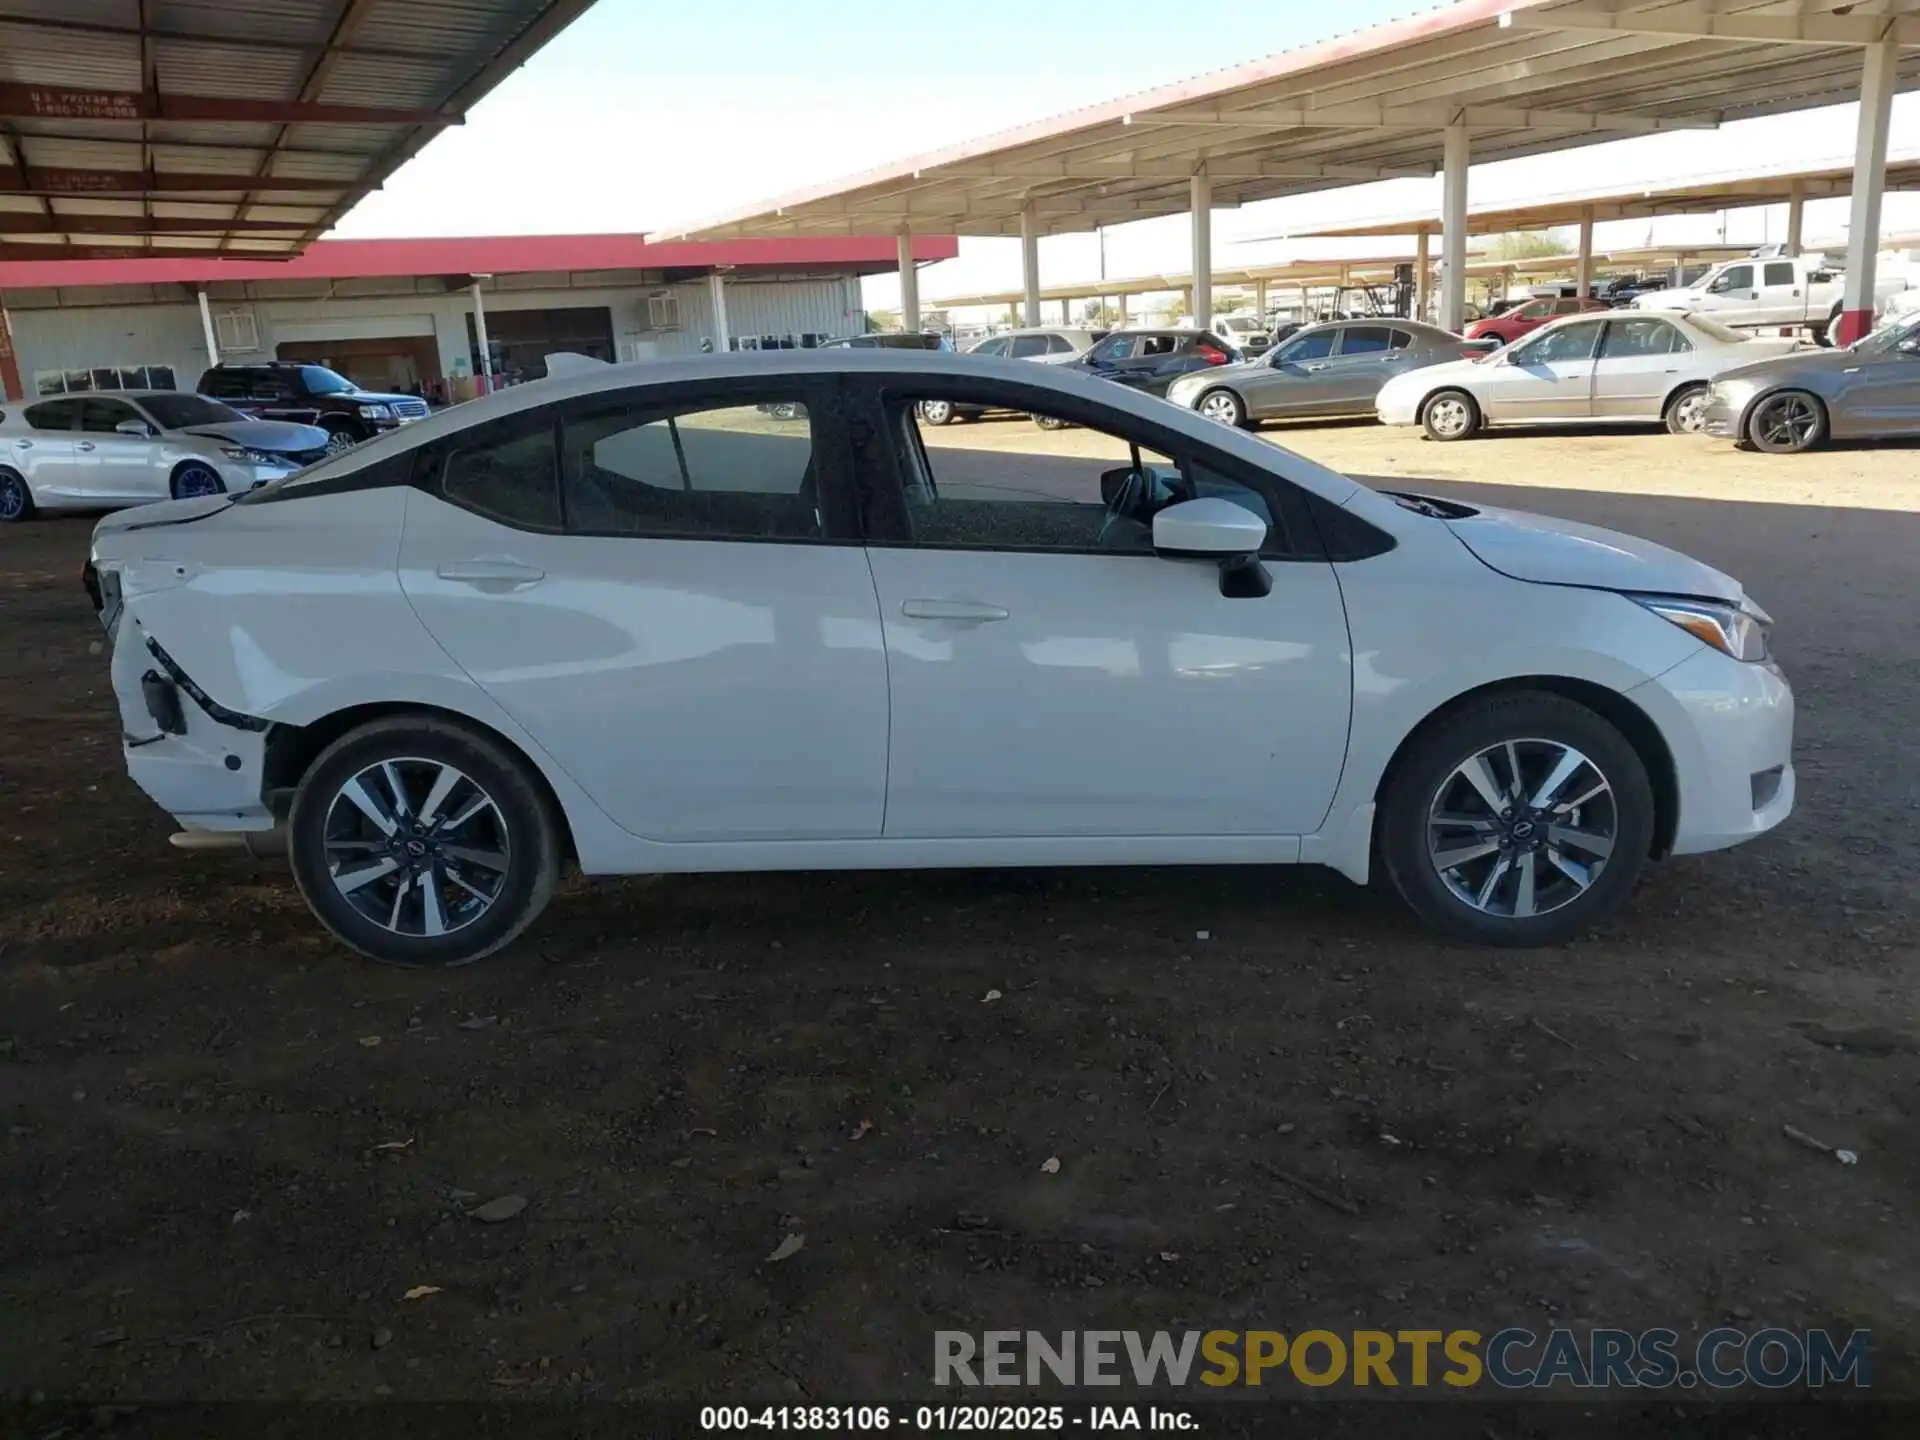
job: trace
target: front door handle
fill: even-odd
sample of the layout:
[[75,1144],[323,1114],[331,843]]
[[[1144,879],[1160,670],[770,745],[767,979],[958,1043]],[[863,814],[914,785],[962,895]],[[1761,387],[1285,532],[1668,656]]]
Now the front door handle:
[[503,557],[483,557],[468,560],[448,562],[437,568],[436,574],[442,580],[473,585],[477,587],[515,587],[533,584],[545,578],[543,570]]
[[15,448],[22,450],[31,449],[33,445],[32,441],[25,439],[20,439],[15,442]]
[[77,442],[76,449],[83,452],[92,452],[96,447],[94,442],[85,441]]
[[975,602],[926,599],[911,599],[902,602],[901,613],[909,619],[982,623],[1003,620],[1009,618],[1009,611],[1002,607]]

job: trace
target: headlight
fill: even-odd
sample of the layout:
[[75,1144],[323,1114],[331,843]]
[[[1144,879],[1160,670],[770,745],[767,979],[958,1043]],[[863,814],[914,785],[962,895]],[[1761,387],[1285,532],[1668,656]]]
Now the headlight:
[[1655,614],[1687,631],[1714,648],[1739,661],[1760,662],[1768,659],[1771,619],[1749,601],[1745,607],[1720,602],[1659,596],[1635,595],[1630,597]]
[[370,419],[381,420],[393,418],[391,407],[383,404],[358,405],[358,412],[361,417]]
[[222,447],[221,452],[227,459],[253,464],[278,466],[293,468],[295,463],[290,457],[249,447]]

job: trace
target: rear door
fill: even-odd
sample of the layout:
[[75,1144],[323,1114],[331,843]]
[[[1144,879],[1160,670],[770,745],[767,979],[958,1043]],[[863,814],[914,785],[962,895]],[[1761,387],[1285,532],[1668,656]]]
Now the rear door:
[[1760,268],[1759,298],[1755,319],[1770,324],[1799,324],[1806,318],[1807,305],[1800,267],[1792,260],[1766,261]]
[[[861,544],[838,381],[744,377],[731,381],[603,394],[552,404],[461,433],[423,450],[400,549],[401,583],[422,621],[448,653],[629,833],[660,844],[874,838],[882,831],[887,749],[887,667],[872,577]],[[761,406],[798,413],[780,420]]]
[[1487,419],[1498,422],[1572,421],[1591,417],[1595,351],[1605,322],[1597,318],[1558,322],[1529,336],[1504,353],[1502,363],[1488,365],[1473,378],[1473,387]]
[[121,434],[117,426],[130,421],[147,427],[147,418],[121,399],[93,395],[80,400],[79,433],[75,436],[76,469],[80,484],[90,493],[112,500],[153,500],[163,498],[168,494],[168,477],[161,460],[159,440],[148,435]]
[[84,493],[78,486],[73,432],[78,416],[80,402],[76,397],[43,401],[24,407],[22,414],[26,430],[8,436],[5,443],[6,462],[26,479],[35,496],[73,498]]
[[1594,370],[1592,413],[1595,418],[1659,420],[1665,400],[1688,363],[1692,346],[1676,325],[1655,315],[1608,319]]

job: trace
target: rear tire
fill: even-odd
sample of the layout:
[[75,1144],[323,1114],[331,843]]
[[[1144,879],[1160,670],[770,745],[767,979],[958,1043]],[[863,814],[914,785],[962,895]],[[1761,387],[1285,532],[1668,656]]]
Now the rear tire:
[[557,820],[530,766],[492,737],[458,722],[433,716],[405,715],[370,722],[344,735],[317,758],[298,784],[288,823],[288,857],[299,889],[318,920],[340,942],[379,963],[407,967],[455,967],[481,959],[514,941],[544,911],[559,881],[560,850]]
[[1427,398],[1420,409],[1420,420],[1425,433],[1434,441],[1451,442],[1471,438],[1482,429],[1483,418],[1476,401],[1464,390],[1446,389],[1437,392]]
[[22,475],[10,468],[0,467],[0,523],[19,523],[31,519],[36,511],[30,488]]
[[946,400],[926,400],[919,403],[919,416],[923,423],[934,426],[943,426],[951,424],[958,417],[953,402]]
[[1663,412],[1663,421],[1669,433],[1677,435],[1700,434],[1704,425],[1708,388],[1703,384],[1685,386],[1670,399]]
[[1815,448],[1825,440],[1828,427],[1827,413],[1819,399],[1806,391],[1784,390],[1763,396],[1751,409],[1745,428],[1745,437],[1756,449],[1773,454],[1796,454]]
[[1451,936],[1489,946],[1524,947],[1559,944],[1607,919],[1626,902],[1647,862],[1654,833],[1655,805],[1647,770],[1633,746],[1603,717],[1568,698],[1547,692],[1523,691],[1482,697],[1414,736],[1397,759],[1379,809],[1378,849],[1391,884],[1424,921]]
[[1036,426],[1043,430],[1057,430],[1068,428],[1069,422],[1056,417],[1039,415],[1035,414],[1032,418]]

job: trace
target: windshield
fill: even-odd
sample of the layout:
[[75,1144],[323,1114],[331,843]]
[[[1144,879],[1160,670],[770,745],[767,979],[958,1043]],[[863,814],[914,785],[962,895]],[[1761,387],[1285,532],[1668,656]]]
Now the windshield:
[[1848,347],[1849,352],[1871,356],[1890,354],[1906,339],[1920,339],[1920,313],[1889,323],[1863,337]]
[[1701,314],[1689,314],[1688,321],[1698,331],[1721,343],[1735,343],[1747,341],[1750,337],[1744,333],[1730,328]]
[[308,395],[322,395],[353,392],[357,387],[350,380],[329,369],[319,366],[303,366],[301,372],[302,383]]
[[197,426],[227,424],[246,421],[247,417],[225,405],[197,395],[185,394],[145,396],[138,402],[164,430],[174,430]]

